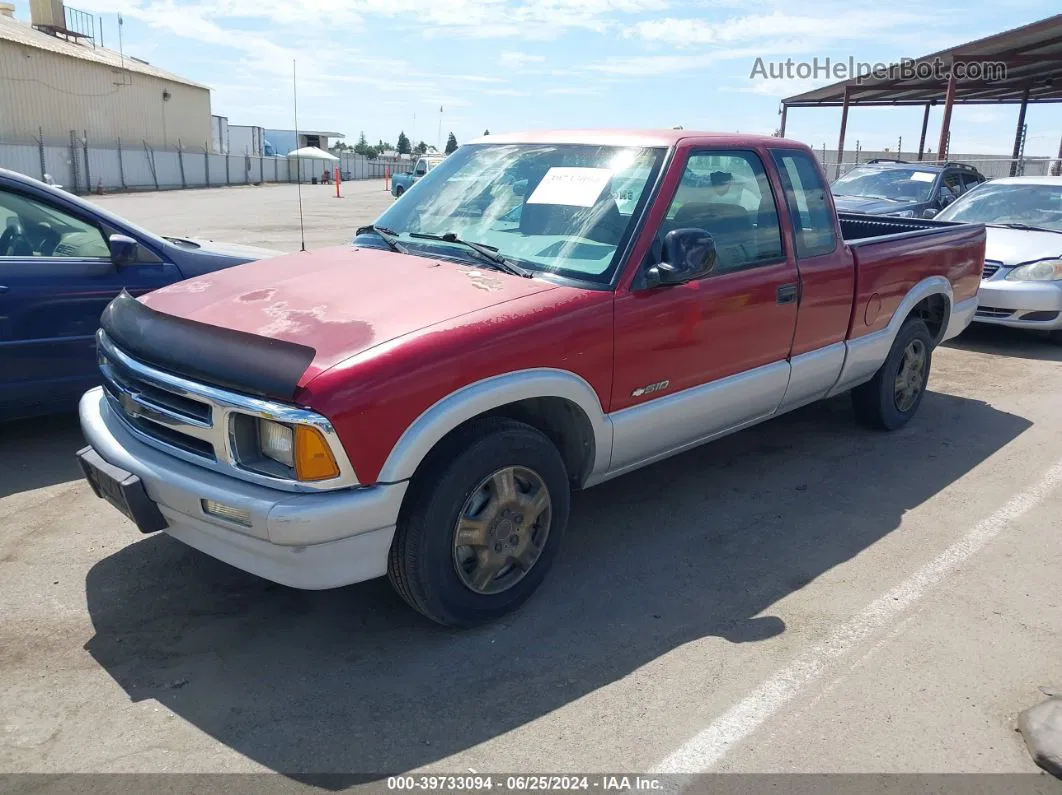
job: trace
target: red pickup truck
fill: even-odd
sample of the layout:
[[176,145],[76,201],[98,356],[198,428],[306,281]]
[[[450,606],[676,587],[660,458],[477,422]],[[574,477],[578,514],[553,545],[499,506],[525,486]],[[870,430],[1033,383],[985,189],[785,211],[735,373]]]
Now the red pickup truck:
[[593,131],[493,135],[462,147],[411,188],[349,246],[264,260],[166,287],[138,300],[123,294],[104,311],[97,345],[105,385],[84,395],[79,411],[88,446],[78,453],[89,484],[146,532],[161,531],[237,567],[295,588],[330,589],[386,574],[408,603],[436,622],[466,626],[492,619],[518,606],[540,585],[559,550],[569,517],[570,493],[823,398],[850,391],[858,418],[880,429],[899,428],[915,414],[925,390],[934,346],[964,330],[975,310],[986,240],[983,226],[836,214],[823,174],[808,147],[780,138],[708,133]]

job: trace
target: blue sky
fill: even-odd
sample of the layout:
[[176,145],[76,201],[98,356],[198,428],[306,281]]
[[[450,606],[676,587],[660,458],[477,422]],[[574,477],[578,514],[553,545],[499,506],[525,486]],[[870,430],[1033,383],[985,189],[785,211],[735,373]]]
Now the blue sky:
[[[547,127],[672,127],[771,133],[778,123],[778,99],[830,81],[766,81],[749,79],[756,57],[776,61],[825,58],[888,62],[925,54],[1057,13],[1057,1],[1017,0],[1001,3],[909,0],[790,2],[775,0],[436,0],[191,0],[74,0],[72,6],[102,15],[106,46],[117,45],[116,12],[123,13],[125,52],[212,87],[212,110],[236,124],[291,127],[291,59],[298,62],[300,127],[343,131],[352,144],[362,129],[371,140],[395,140],[401,128],[413,139],[436,143],[441,104],[443,140],[451,129],[461,142],[484,132]],[[1013,106],[957,107],[952,124],[952,152],[1009,153],[1018,109]],[[894,148],[901,135],[905,152],[917,148],[922,109],[865,109],[850,112],[847,141],[850,149],[858,139],[864,149]],[[786,134],[814,146],[836,146],[839,110],[793,109]],[[1062,135],[1062,105],[1030,107],[1028,154],[1055,155]],[[941,112],[933,110],[927,139],[935,148]],[[28,18],[28,1],[16,2],[18,17]]]

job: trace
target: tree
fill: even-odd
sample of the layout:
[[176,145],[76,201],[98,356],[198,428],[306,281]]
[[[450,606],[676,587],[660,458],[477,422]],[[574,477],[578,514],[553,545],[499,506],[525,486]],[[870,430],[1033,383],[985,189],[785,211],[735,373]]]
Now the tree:
[[444,152],[448,155],[456,151],[459,146],[456,138],[453,132],[451,131],[448,137]]
[[365,156],[373,156],[377,153],[374,148],[367,141],[364,131],[361,131],[358,141],[354,148],[354,153]]
[[424,155],[428,150],[428,145],[424,141],[420,141],[414,150],[417,154]]
[[485,129],[483,135],[484,137],[490,135],[490,133],[489,129]]
[[404,131],[401,131],[398,138],[397,145],[397,151],[401,154],[410,154],[412,150],[410,142]]

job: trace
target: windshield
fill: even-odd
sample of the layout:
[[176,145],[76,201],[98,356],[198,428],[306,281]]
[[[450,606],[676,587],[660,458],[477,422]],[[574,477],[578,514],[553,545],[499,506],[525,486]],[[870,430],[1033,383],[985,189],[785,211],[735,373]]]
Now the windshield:
[[838,179],[831,186],[834,196],[850,196],[908,202],[924,202],[930,199],[933,186],[938,176],[936,172],[901,168],[856,168]]
[[618,265],[618,259],[644,207],[666,150],[661,148],[635,148],[565,144],[482,144],[463,146],[429,172],[375,222],[378,227],[393,232],[406,252],[428,256],[444,255],[483,262],[463,246],[445,241],[427,241],[414,235],[449,235],[496,249],[498,254],[528,269],[607,284]]
[[1062,184],[1016,184],[986,183],[962,197],[936,217],[941,220],[994,224],[1016,223],[1062,231]]

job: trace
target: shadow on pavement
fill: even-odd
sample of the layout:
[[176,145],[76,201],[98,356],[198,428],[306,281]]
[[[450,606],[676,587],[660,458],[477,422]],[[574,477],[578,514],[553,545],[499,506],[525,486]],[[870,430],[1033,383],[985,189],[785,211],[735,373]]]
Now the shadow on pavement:
[[437,627],[416,615],[380,580],[329,592],[300,592],[265,582],[202,555],[161,534],[138,541],[94,566],[86,579],[87,601],[96,633],[85,647],[134,701],[155,700],[235,751],[297,780],[313,780],[314,774],[350,774],[327,782],[330,787],[424,766],[530,722],[621,678],[688,641],[712,635],[737,643],[755,642],[787,630],[783,620],[768,613],[773,604],[864,550],[898,527],[905,512],[927,501],[1022,433],[1031,423],[978,401],[929,392],[915,421],[897,434],[881,434],[859,429],[844,398],[816,405],[576,495],[565,549],[540,593],[521,611],[498,624],[465,633]]
[[83,476],[74,454],[85,444],[76,414],[59,414],[25,420],[0,423],[0,499],[18,493],[79,479]]
[[972,324],[963,334],[945,343],[945,347],[949,347],[981,353],[1034,360],[1053,361],[1062,362],[1062,345],[1053,342],[1042,333],[1000,326],[980,324]]

